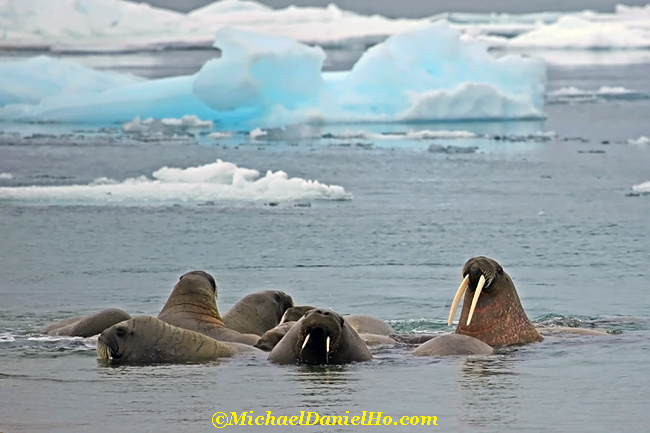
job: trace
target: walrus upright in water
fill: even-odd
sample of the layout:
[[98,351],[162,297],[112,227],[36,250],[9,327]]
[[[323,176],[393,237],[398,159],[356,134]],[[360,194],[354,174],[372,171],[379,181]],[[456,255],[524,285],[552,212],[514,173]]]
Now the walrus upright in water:
[[544,340],[528,318],[522,306],[513,282],[509,276],[495,260],[480,256],[467,261],[462,270],[463,279],[452,302],[447,324],[451,325],[460,300],[464,296],[463,308],[455,334],[438,336],[421,345],[414,351],[414,355],[425,356],[436,356],[482,354],[491,354],[493,347],[498,347],[525,344]]
[[158,319],[178,327],[195,331],[221,341],[243,343],[253,345],[259,340],[259,336],[251,334],[243,334],[234,330],[227,328],[223,322],[216,305],[217,293],[217,287],[214,278],[206,272],[197,270],[184,274],[174,288],[165,305],[158,316]]
[[119,323],[105,330],[98,338],[97,347],[98,358],[105,361],[116,361],[124,363],[142,364],[159,363],[184,363],[212,361],[244,352],[258,350],[243,344],[220,342],[197,332],[173,326],[156,318],[148,316],[139,316]]
[[368,361],[372,359],[372,355],[358,333],[338,314],[331,310],[319,309],[309,310],[300,320],[298,320],[267,356],[270,361],[282,364],[294,364],[298,363],[315,365],[328,364],[342,364],[361,361]]
[[452,303],[448,323],[451,324],[460,299],[464,295],[463,306],[456,333],[470,336],[478,339],[494,347],[525,344],[544,340],[528,318],[522,306],[514,284],[509,276],[497,262],[489,258],[480,256],[468,260],[462,270],[463,280]]
[[261,336],[266,332],[275,327],[279,324],[285,312],[294,305],[293,300],[289,295],[281,291],[271,290],[266,290],[247,295],[236,303],[232,308],[225,313],[222,317],[224,324],[229,328],[245,334],[255,334]]

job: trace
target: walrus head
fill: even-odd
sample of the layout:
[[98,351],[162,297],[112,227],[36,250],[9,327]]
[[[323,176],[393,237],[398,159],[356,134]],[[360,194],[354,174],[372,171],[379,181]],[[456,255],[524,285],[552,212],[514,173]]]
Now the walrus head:
[[528,318],[521,304],[514,284],[509,276],[497,262],[489,258],[480,256],[468,260],[464,266],[462,273],[463,279],[454,298],[450,311],[448,324],[451,325],[461,297],[465,294],[460,318],[456,333],[472,336],[492,346],[504,346],[529,343],[543,339]]
[[316,309],[316,307],[310,306],[292,306],[286,310],[281,318],[280,323],[281,324],[288,322],[293,322],[297,321],[302,318],[305,313],[311,310]]
[[344,325],[344,319],[338,314],[331,310],[319,309],[313,309],[304,314],[303,318],[293,326],[299,326],[298,338],[296,340],[296,351],[299,355],[300,361],[304,363],[317,365],[330,363],[330,354],[339,348],[341,332]]
[[99,360],[108,361],[145,362],[149,356],[145,353],[152,353],[149,346],[150,338],[143,338],[142,327],[148,323],[147,319],[140,317],[117,323],[100,334],[97,341],[97,351]]
[[209,273],[199,270],[194,270],[182,275],[172,291],[166,303],[159,314],[158,318],[174,325],[183,327],[181,323],[176,323],[175,315],[179,314],[183,315],[187,313],[196,314],[206,318],[210,318],[219,324],[223,325],[221,317],[217,308],[216,302],[218,294],[218,289],[215,280]]

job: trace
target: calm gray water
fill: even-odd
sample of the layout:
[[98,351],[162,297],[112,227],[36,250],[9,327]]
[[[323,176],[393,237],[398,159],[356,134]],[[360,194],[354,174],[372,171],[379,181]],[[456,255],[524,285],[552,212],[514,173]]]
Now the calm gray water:
[[[301,410],[333,415],[360,415],[362,411],[382,412],[396,419],[404,415],[436,415],[439,427],[300,427],[300,431],[341,431],[580,432],[647,431],[649,423],[650,349],[648,265],[650,261],[650,196],[629,196],[632,186],[650,180],[650,146],[626,143],[650,132],[650,99],[625,97],[609,100],[549,104],[547,121],[437,125],[370,125],[322,127],[320,135],[348,129],[382,132],[416,129],[462,129],[487,135],[473,140],[374,141],[289,138],[252,144],[243,134],[222,142],[110,140],[105,133],[77,132],[71,138],[52,125],[0,125],[0,172],[12,173],[0,186],[85,184],[101,176],[123,179],[153,172],[163,166],[187,167],[206,164],[218,158],[261,171],[282,170],[293,176],[342,186],[355,197],[347,202],[312,201],[311,206],[217,203],[211,205],[85,206],[0,202],[0,431],[52,432],[121,431],[204,432],[215,430],[210,421],[214,412],[253,411],[255,415],[297,415]],[[401,331],[450,331],[445,322],[464,262],[477,254],[497,259],[513,278],[528,315],[537,322],[595,327],[616,332],[607,336],[562,336],[486,358],[414,359],[403,348],[375,348],[373,362],[339,367],[315,368],[270,365],[262,358],[240,358],[211,364],[108,368],[97,363],[93,340],[44,338],[36,330],[55,320],[117,306],[133,314],[157,315],[180,275],[192,269],[204,269],[214,275],[220,288],[219,309],[225,311],[246,293],[269,288],[285,290],[299,303],[331,308],[342,313],[368,313],[389,321]],[[649,65],[550,69],[548,91],[569,86],[591,89],[616,85],[650,94]],[[431,143],[478,149],[474,153],[454,154],[427,151]],[[525,138],[530,132],[556,131],[553,140]],[[34,132],[54,134],[37,139],[24,137]],[[240,431],[260,431],[261,427],[228,427]],[[510,140],[493,139],[496,134],[510,135]]]

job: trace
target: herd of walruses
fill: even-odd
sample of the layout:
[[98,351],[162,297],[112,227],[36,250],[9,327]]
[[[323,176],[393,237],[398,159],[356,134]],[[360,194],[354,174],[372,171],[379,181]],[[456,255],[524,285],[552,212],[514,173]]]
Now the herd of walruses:
[[[268,360],[282,364],[340,364],[373,360],[368,346],[379,344],[403,345],[409,348],[408,353],[415,356],[490,355],[498,348],[541,341],[543,337],[526,315],[511,278],[496,261],[485,257],[476,257],[467,261],[462,270],[463,279],[452,302],[448,322],[450,326],[462,297],[463,305],[455,334],[400,334],[384,321],[368,315],[341,315],[331,310],[309,306],[295,306],[292,297],[281,291],[266,290],[245,296],[222,316],[217,309],[217,285],[211,274],[198,270],[189,272],[181,276],[158,317],[144,316],[133,317],[120,309],[107,309],[89,316],[73,317],[48,326],[41,331],[46,334],[89,337],[98,334],[97,351],[99,359],[109,363],[128,363],[132,364],[205,362],[248,352],[268,352]],[[562,328],[566,332],[585,334],[606,334],[600,331],[577,328]]]

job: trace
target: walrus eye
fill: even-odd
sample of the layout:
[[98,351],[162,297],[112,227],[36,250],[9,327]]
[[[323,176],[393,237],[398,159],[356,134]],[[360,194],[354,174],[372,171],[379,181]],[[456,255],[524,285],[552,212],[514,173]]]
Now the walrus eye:
[[503,270],[501,266],[500,265],[497,269],[497,273],[499,274],[503,274]]
[[116,330],[116,335],[121,338],[125,336],[127,333],[126,329],[125,329],[122,327],[118,327]]
[[281,300],[280,295],[277,293],[275,293],[274,296],[274,298],[276,302],[280,302]]

